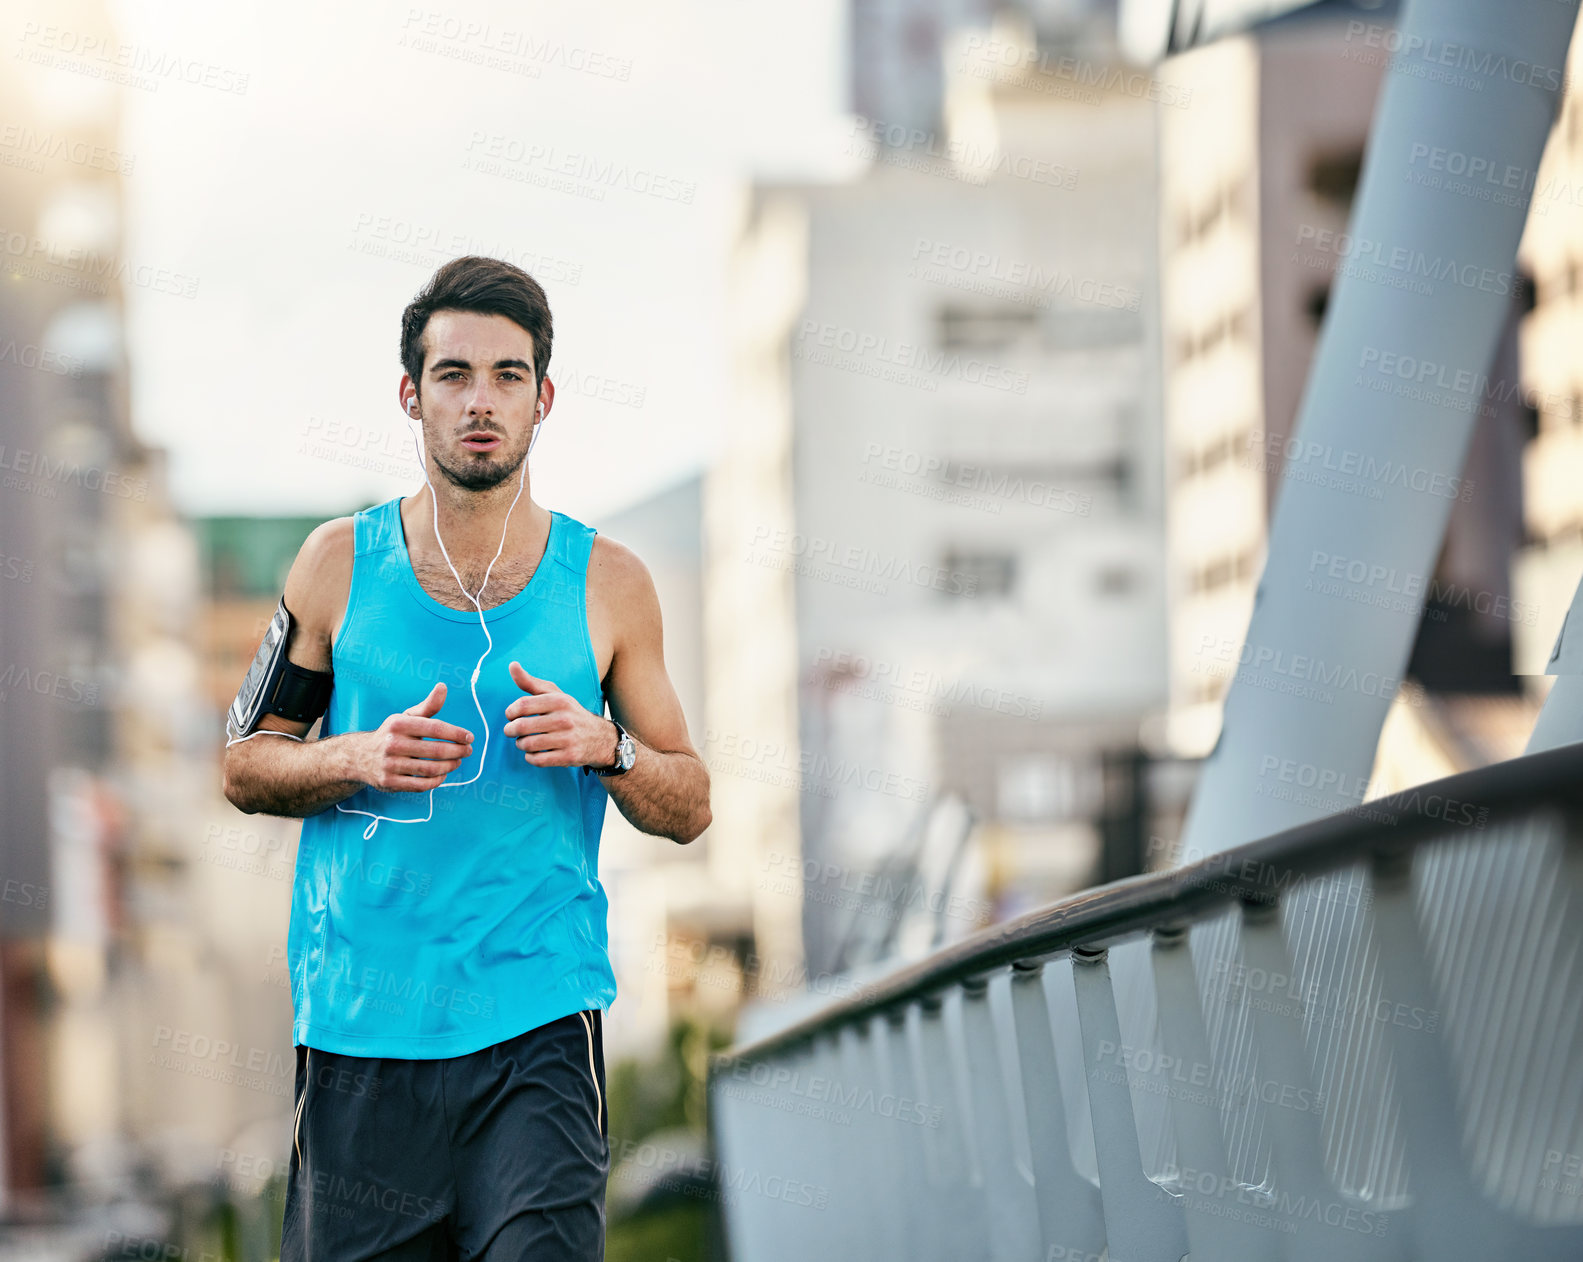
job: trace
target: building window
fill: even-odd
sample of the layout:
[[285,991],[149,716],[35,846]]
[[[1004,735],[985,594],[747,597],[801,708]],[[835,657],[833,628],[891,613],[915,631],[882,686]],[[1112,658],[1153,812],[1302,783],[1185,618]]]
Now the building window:
[[947,550],[941,562],[943,574],[941,591],[948,596],[981,598],[1009,596],[1013,591],[1016,575],[1016,557],[1014,552],[969,550],[952,548]]
[[1193,358],[1211,353],[1224,341],[1243,342],[1248,340],[1252,317],[1251,309],[1246,306],[1236,311],[1224,313],[1218,320],[1194,334],[1187,334],[1177,339],[1177,355],[1179,362],[1185,362]]
[[1038,312],[1030,307],[1009,306],[991,309],[976,309],[948,306],[940,309],[937,315],[937,342],[943,349],[992,351],[1005,350],[1037,328]]
[[1218,227],[1223,219],[1228,221],[1239,214],[1243,181],[1238,178],[1229,180],[1218,186],[1211,198],[1199,206],[1187,208],[1179,217],[1177,226],[1178,244],[1186,245],[1206,237]]
[[1308,188],[1319,198],[1344,211],[1351,207],[1360,177],[1363,154],[1362,148],[1351,148],[1345,150],[1319,154],[1310,161],[1307,179]]
[[1221,557],[1192,571],[1189,577],[1189,589],[1195,593],[1209,593],[1226,586],[1250,582],[1256,577],[1258,560],[1258,549],[1250,548],[1233,555]]

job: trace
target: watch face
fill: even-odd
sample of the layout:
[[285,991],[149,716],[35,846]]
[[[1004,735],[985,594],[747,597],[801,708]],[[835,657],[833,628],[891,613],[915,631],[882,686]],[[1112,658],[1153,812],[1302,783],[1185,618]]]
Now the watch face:
[[623,770],[630,769],[635,761],[635,747],[630,737],[624,734],[618,744],[618,762]]

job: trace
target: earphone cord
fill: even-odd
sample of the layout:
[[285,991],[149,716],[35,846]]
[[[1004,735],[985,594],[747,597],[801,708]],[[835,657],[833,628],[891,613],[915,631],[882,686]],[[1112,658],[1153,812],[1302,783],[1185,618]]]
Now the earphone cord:
[[417,441],[419,458],[426,486],[430,489],[435,534],[444,558],[464,596],[475,605],[486,640],[486,648],[476,664],[471,675],[471,691],[484,733],[484,747],[480,753],[478,769],[470,780],[436,785],[427,791],[429,797],[428,814],[420,819],[399,819],[336,804],[336,809],[344,813],[368,816],[372,821],[363,833],[363,840],[371,839],[381,821],[396,823],[430,822],[434,807],[433,793],[440,788],[459,788],[473,783],[481,777],[488,751],[490,722],[485,714],[477,693],[477,685],[482,665],[492,650],[492,639],[482,610],[481,597],[486,588],[493,565],[502,553],[509,526],[509,518],[524,489],[527,458],[536,442],[543,418],[536,419],[528,451],[523,458],[518,492],[507,512],[500,544],[488,567],[477,597],[468,593],[452,563],[438,528],[437,499],[427,473],[427,464],[420,432],[412,423],[414,418],[409,414],[408,421]]

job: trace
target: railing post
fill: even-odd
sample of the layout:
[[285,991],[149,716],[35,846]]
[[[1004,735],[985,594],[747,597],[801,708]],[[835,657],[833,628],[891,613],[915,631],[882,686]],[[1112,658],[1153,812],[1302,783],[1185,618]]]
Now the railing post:
[[1018,1160],[1000,1052],[989,1001],[987,978],[974,978],[963,985],[962,1018],[973,1127],[983,1181],[992,1257],[998,1262],[1018,1262],[1038,1256],[1038,1214],[1030,1166]]
[[898,1008],[870,1018],[869,1031],[878,1067],[880,1093],[894,1102],[887,1134],[887,1149],[908,1194],[897,1215],[899,1255],[922,1262],[932,1258],[932,1234],[927,1229],[927,1218],[932,1206],[925,1130],[939,1121],[927,1102],[921,1099],[916,1085],[906,1027],[906,1008]]
[[[1286,1255],[1296,1262],[1329,1262],[1339,1255],[1364,1260],[1402,1257],[1402,1241],[1388,1233],[1389,1212],[1342,1199],[1325,1167],[1321,1123],[1322,1098],[1315,1087],[1300,1012],[1276,1011],[1277,1004],[1253,1004],[1253,1024],[1257,1057],[1251,1085],[1257,1088],[1261,1079],[1272,1082],[1274,1099],[1264,1103],[1263,1116],[1273,1149],[1273,1176],[1277,1194],[1276,1215],[1293,1229]],[[1250,901],[1243,904],[1242,945],[1250,970],[1262,968],[1267,976],[1292,977],[1293,971],[1283,932],[1279,903]]]
[[953,1262],[988,1262],[988,1239],[982,1183],[976,1180],[966,1115],[951,1052],[941,998],[932,995],[919,1003],[916,1030],[919,1078],[922,1094],[939,1103],[943,1113],[934,1152],[938,1164],[940,1205],[937,1222],[941,1229],[937,1255]]
[[1041,1237],[1041,1258],[1085,1258],[1098,1255],[1106,1244],[1099,1189],[1077,1171],[1073,1162],[1042,963],[1032,962],[1015,965],[1011,985],[1011,995]]
[[1222,1096],[1209,1047],[1187,928],[1174,926],[1154,931],[1151,955],[1156,986],[1162,1049],[1189,1070],[1185,1082],[1172,1082],[1169,1098],[1177,1146],[1177,1164],[1181,1168],[1186,1229],[1195,1256],[1241,1262],[1276,1262],[1281,1253],[1274,1233],[1247,1224],[1213,1204],[1233,1189],[1221,1115]]
[[1105,949],[1075,948],[1072,953],[1074,982],[1083,1041],[1109,1257],[1119,1262],[1178,1262],[1189,1250],[1179,1199],[1146,1176],[1143,1167],[1116,1005]]

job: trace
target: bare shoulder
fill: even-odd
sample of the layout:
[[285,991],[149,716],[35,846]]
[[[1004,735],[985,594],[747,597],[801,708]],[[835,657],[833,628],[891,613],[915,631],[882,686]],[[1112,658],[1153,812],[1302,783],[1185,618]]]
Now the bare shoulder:
[[647,566],[632,548],[600,532],[594,536],[589,563],[588,581],[590,585],[599,584],[602,594],[607,594],[619,600],[640,595],[644,590],[653,591],[653,581]]
[[588,567],[587,586],[590,605],[598,608],[611,630],[611,647],[613,651],[658,624],[659,602],[653,578],[647,566],[633,549],[600,532],[594,536]]
[[326,649],[345,609],[350,588],[355,550],[354,519],[349,516],[328,520],[314,529],[301,546],[286,580],[284,596],[287,607],[307,635],[320,642]]

